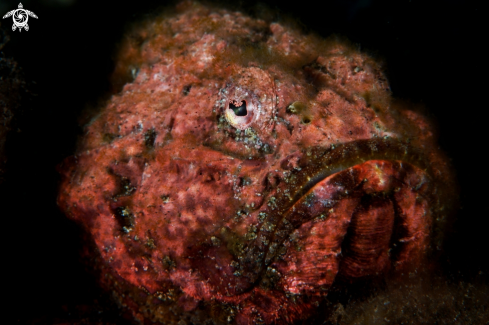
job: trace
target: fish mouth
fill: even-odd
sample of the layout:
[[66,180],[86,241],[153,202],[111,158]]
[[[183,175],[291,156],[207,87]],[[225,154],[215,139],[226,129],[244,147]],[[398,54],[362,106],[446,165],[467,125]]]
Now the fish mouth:
[[[355,277],[380,273],[392,266],[406,265],[410,261],[419,262],[429,244],[429,237],[432,225],[432,215],[434,202],[433,197],[438,187],[428,159],[422,151],[396,139],[380,139],[360,140],[327,148],[313,148],[308,150],[299,163],[301,170],[294,173],[287,184],[283,184],[281,193],[295,193],[291,195],[283,195],[276,200],[277,211],[268,211],[266,219],[260,224],[256,239],[249,247],[246,259],[252,267],[247,274],[252,282],[259,286],[270,282],[267,270],[276,269],[288,280],[280,280],[280,287],[288,293],[316,295],[321,290],[318,285],[326,281],[329,286],[333,281],[326,274],[335,274],[343,272],[346,276]],[[334,261],[324,267],[323,277],[319,276],[321,272],[313,270],[310,262],[293,267],[310,271],[298,272],[291,270],[290,261],[315,261],[317,254],[331,256],[330,261]],[[322,226],[314,231],[323,233],[324,238],[318,237],[309,229],[318,227]],[[308,256],[308,245],[315,248],[315,256]],[[377,252],[368,258],[368,250]],[[362,244],[362,236],[369,239]],[[315,262],[319,266],[324,261],[320,260]],[[339,225],[333,220],[343,220]],[[375,239],[375,233],[383,239]],[[369,274],[361,271],[368,268]],[[302,247],[302,251],[292,246]],[[383,261],[373,263],[374,259]],[[375,264],[369,268],[369,263]]]
[[[349,281],[361,278],[383,275],[389,270],[402,270],[420,266],[428,250],[433,217],[433,186],[431,179],[425,171],[409,163],[397,160],[369,160],[365,162],[335,173],[318,182],[305,193],[287,212],[273,237],[274,242],[284,244],[290,238],[298,244],[289,246],[283,257],[279,260],[277,254],[266,254],[265,263],[280,271],[284,279],[280,284],[284,291],[298,295],[315,296],[328,289],[339,275]],[[285,229],[290,231],[287,235]]]
[[[366,163],[370,161],[382,161],[399,162],[398,168],[402,170],[406,170],[412,166],[423,171],[430,180],[435,180],[429,164],[429,160],[421,150],[397,139],[387,138],[382,139],[377,139],[359,140],[330,147],[325,149],[320,147],[308,149],[297,164],[304,166],[290,178],[292,178],[290,189],[287,191],[284,186],[281,192],[290,192],[295,193],[292,195],[282,196],[277,205],[283,208],[276,215],[285,216],[300,200],[306,200],[312,189],[322,182],[326,179],[338,174],[336,183],[346,182],[346,180],[340,180],[340,174]],[[273,220],[279,222],[281,220]]]

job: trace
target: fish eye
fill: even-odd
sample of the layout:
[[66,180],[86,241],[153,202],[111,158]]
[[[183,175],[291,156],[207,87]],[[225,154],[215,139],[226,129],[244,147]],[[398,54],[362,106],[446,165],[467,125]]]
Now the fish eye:
[[259,117],[260,111],[260,107],[257,99],[252,96],[254,95],[244,94],[236,94],[230,98],[226,98],[224,103],[228,103],[224,107],[224,115],[228,123],[235,128],[242,130],[244,130],[251,126],[252,123]]
[[242,100],[244,101],[239,102],[237,101],[233,101],[229,103],[229,109],[231,109],[237,117],[238,116],[247,116],[246,101]]

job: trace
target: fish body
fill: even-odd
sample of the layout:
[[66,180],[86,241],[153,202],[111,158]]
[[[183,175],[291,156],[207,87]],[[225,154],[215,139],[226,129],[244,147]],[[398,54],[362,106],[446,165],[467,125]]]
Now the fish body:
[[420,268],[435,242],[434,229],[443,228],[453,180],[447,160],[436,144],[429,121],[414,110],[394,104],[381,64],[344,41],[303,34],[285,23],[267,21],[228,10],[183,3],[174,15],[163,15],[136,28],[121,46],[113,79],[116,93],[88,125],[76,155],[67,158],[59,168],[63,177],[58,198],[59,207],[86,230],[87,252],[100,276],[101,284],[141,322],[172,324],[182,321],[248,324],[288,324],[312,316],[338,275],[352,280]]

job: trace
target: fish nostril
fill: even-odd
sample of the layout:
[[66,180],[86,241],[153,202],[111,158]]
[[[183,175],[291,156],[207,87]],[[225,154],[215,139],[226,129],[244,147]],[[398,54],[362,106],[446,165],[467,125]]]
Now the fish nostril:
[[234,114],[237,116],[247,116],[246,101],[240,101],[242,102],[234,101],[229,103],[229,109],[233,110]]

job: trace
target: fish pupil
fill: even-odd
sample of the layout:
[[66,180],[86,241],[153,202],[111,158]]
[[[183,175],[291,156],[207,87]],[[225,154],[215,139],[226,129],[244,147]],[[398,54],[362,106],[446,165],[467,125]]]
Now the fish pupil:
[[243,101],[239,102],[235,101],[229,103],[229,109],[233,110],[234,114],[237,116],[247,116],[246,101]]

